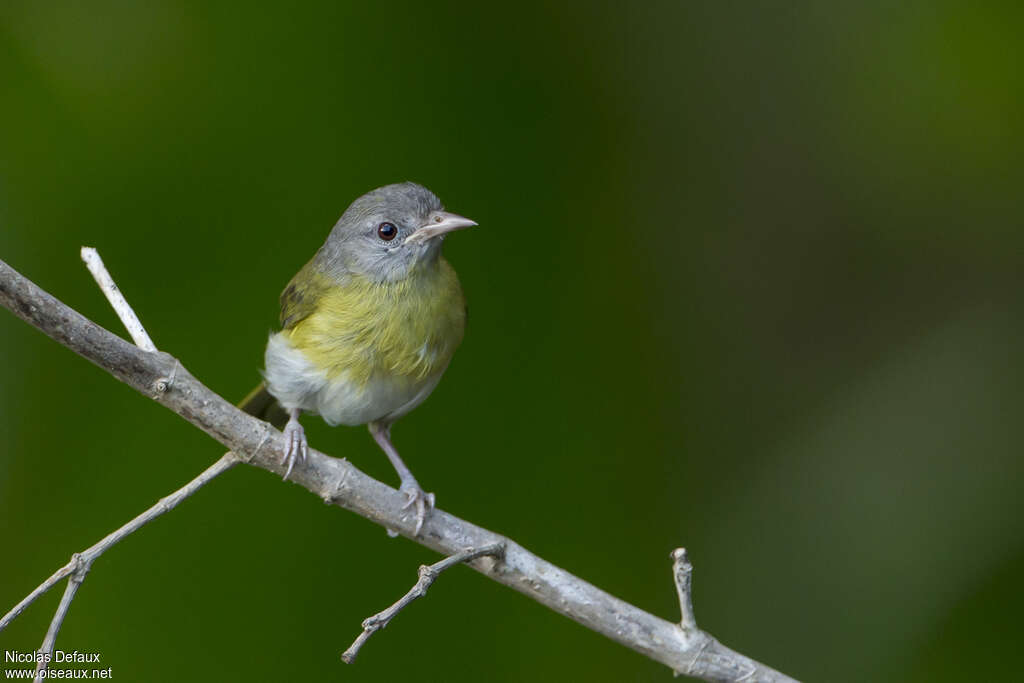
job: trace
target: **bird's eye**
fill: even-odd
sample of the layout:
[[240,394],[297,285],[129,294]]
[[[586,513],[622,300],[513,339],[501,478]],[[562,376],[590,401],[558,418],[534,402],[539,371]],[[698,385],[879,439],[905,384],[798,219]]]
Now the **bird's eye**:
[[378,226],[377,233],[382,240],[389,241],[393,240],[398,235],[398,230],[395,225],[389,222],[383,222]]

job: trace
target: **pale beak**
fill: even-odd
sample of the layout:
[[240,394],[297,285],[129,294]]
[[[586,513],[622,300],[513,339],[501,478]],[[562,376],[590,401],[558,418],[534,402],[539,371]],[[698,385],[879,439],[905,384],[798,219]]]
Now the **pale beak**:
[[420,227],[405,240],[405,244],[411,244],[423,242],[450,232],[478,225],[475,221],[446,211],[438,211],[432,213],[427,223]]

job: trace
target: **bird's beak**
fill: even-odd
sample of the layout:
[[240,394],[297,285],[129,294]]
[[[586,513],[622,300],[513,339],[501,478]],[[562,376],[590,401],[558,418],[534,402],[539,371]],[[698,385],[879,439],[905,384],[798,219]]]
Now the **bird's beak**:
[[420,227],[406,238],[405,244],[411,244],[423,242],[450,232],[478,225],[475,221],[446,211],[438,211],[432,213],[427,223]]

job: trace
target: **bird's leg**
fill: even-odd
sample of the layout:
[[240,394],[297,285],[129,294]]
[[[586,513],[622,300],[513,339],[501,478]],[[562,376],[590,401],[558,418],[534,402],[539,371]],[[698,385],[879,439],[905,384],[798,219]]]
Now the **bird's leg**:
[[287,463],[287,469],[283,478],[287,480],[292,470],[296,459],[306,460],[308,445],[304,430],[298,420],[301,410],[296,408],[289,411],[289,419],[283,430],[287,443],[285,454],[282,460],[282,464]]
[[414,535],[418,535],[426,518],[428,511],[435,507],[435,494],[425,492],[400,457],[390,438],[390,425],[379,422],[370,422],[368,426],[370,432],[374,439],[386,454],[399,476],[401,481],[400,490],[408,497],[403,509],[415,507],[416,515],[416,523]]

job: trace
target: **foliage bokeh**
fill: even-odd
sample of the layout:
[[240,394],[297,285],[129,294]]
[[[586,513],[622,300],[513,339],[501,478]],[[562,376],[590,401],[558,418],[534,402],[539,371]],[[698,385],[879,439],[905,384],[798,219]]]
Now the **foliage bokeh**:
[[[435,395],[395,428],[395,441],[422,483],[446,510],[511,536],[553,562],[650,611],[676,619],[668,552],[685,544],[694,558],[697,618],[724,643],[802,679],[813,680],[995,680],[1017,673],[1013,658],[988,656],[1018,642],[1024,552],[1023,479],[1021,152],[1024,132],[1019,3],[516,3],[250,3],[6,2],[0,10],[0,258],[111,330],[119,325],[77,258],[80,244],[96,246],[159,345],[224,396],[241,397],[256,381],[279,290],[313,252],[350,199],[379,184],[416,179],[481,226],[445,243],[471,304],[467,339]],[[61,633],[60,647],[99,653],[120,680],[530,680],[659,681],[669,671],[467,571],[448,574],[347,667],[337,659],[366,617],[398,597],[433,556],[260,471],[240,467],[97,562]],[[221,453],[218,444],[8,315],[0,313],[0,609],[5,610],[78,551],[195,475]],[[394,474],[363,429],[328,428],[307,418],[312,444],[392,483]],[[0,650],[38,648],[60,591],[53,592],[0,635]]]

